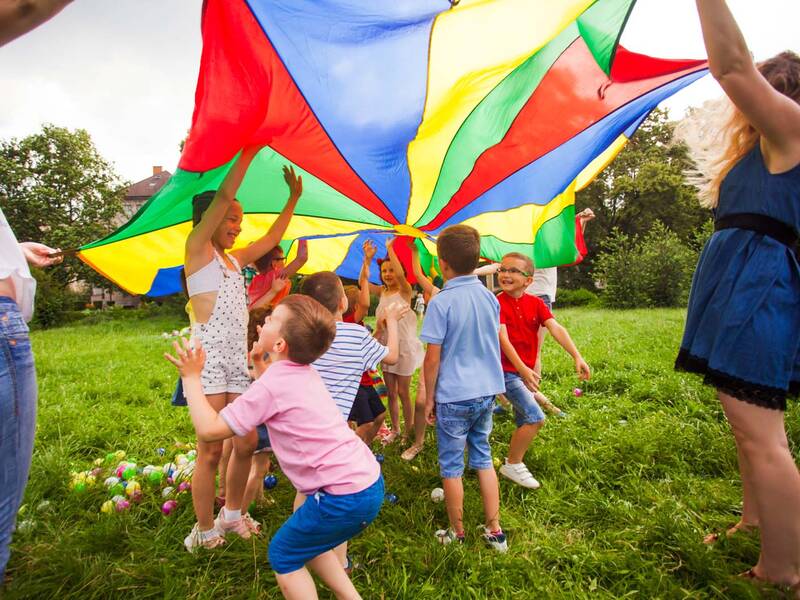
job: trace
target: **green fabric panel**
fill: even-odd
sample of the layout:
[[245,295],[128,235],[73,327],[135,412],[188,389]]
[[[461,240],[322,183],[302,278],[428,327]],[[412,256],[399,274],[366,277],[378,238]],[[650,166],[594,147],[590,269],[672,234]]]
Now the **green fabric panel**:
[[598,0],[577,19],[577,25],[580,33],[601,69],[610,76],[611,69],[618,42],[636,0]]
[[436,270],[437,274],[441,275],[441,271],[439,265],[438,258],[430,253],[421,240],[415,240],[414,243],[417,247],[420,260],[420,265],[422,269],[426,274],[430,275],[431,264]]
[[557,36],[515,69],[496,86],[478,105],[470,114],[456,133],[444,159],[432,198],[426,210],[415,225],[428,223],[444,208],[472,170],[477,159],[488,149],[502,141],[517,116],[555,61],[579,35],[577,27],[572,22]]
[[542,226],[536,236],[534,244],[510,243],[494,236],[481,236],[481,256],[498,262],[508,252],[518,252],[532,257],[537,268],[544,268],[571,264],[576,260],[578,255],[575,245],[575,212],[574,205],[566,207],[559,215],[548,221]]
[[[268,147],[261,150],[253,161],[237,194],[245,213],[279,213],[283,208],[288,196],[288,188],[283,177],[282,166],[293,165],[296,172],[303,180],[303,194],[295,211],[296,215],[351,221],[372,225],[389,226],[388,223],[335,190],[325,183],[287,160]],[[205,191],[218,189],[236,158],[228,163],[213,170],[202,173],[189,172],[178,169],[165,186],[144,205],[129,222],[107,237],[84,246],[82,250],[105,245],[191,220],[191,200],[194,195]]]

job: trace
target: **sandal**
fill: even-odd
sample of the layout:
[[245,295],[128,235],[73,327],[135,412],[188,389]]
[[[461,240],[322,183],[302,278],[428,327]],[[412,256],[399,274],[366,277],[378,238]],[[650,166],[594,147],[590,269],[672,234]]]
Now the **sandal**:
[[755,568],[751,568],[737,576],[740,578],[747,579],[755,586],[763,590],[768,588],[777,589],[790,598],[800,599],[800,581],[790,585],[777,583],[772,582],[762,577],[755,572]]
[[758,532],[759,528],[758,525],[745,524],[741,520],[726,527],[724,533],[714,532],[706,535],[703,540],[703,543],[707,545],[711,545],[719,541],[724,534],[728,538],[730,538],[738,533],[751,534]]
[[391,431],[388,435],[383,438],[381,442],[385,446],[392,444],[398,437],[400,435],[399,432],[393,431]]
[[423,449],[423,445],[413,444],[408,448],[400,455],[403,460],[409,461],[413,460]]

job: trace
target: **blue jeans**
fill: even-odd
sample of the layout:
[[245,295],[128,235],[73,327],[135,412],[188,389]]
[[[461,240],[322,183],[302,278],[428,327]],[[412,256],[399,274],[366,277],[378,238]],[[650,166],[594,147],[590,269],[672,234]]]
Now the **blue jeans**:
[[342,495],[337,495],[320,492],[306,498],[305,502],[284,523],[273,536],[269,544],[268,555],[272,569],[279,574],[287,574],[302,568],[307,562],[349,540],[362,531],[377,517],[384,499],[384,482],[381,474],[375,483],[360,492]]
[[0,587],[9,557],[9,549],[17,512],[22,501],[31,463],[36,417],[37,391],[33,357],[27,327],[16,303],[8,297],[0,296]]
[[494,395],[466,401],[450,403],[436,403],[436,414],[437,444],[441,478],[457,478],[462,476],[464,471],[464,449],[468,449],[468,464],[471,469],[480,470],[493,468],[489,438],[493,423]]
[[538,423],[544,420],[545,416],[541,408],[535,399],[534,395],[525,385],[521,377],[516,373],[505,372],[504,375],[506,390],[505,395],[513,407],[515,415],[515,420],[517,427],[527,424],[533,424]]

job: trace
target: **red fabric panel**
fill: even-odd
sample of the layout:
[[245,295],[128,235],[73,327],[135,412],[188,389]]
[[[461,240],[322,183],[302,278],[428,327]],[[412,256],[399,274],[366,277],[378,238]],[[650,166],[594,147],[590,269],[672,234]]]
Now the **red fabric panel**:
[[[581,38],[575,41],[553,65],[517,116],[503,140],[483,153],[476,162],[472,171],[444,209],[423,229],[430,230],[438,227],[454,214],[507,177],[550,152],[584,130],[634,99],[677,78],[684,73],[666,72],[661,62],[651,58],[639,71],[646,78],[645,67],[655,69],[655,77],[626,82],[610,82]],[[702,61],[691,61],[692,65],[704,65]],[[623,52],[623,65],[629,59]],[[674,66],[679,67],[686,63],[678,61]]]
[[699,60],[665,59],[656,58],[629,51],[620,45],[615,55],[610,78],[615,82],[621,83],[670,74],[680,71],[705,66],[705,61]]
[[207,0],[204,6],[202,25],[203,48],[191,132],[186,142],[179,167],[187,171],[203,172],[224,164],[245,146],[258,143],[267,144],[290,161],[304,169],[370,211],[393,224],[398,222],[382,202],[355,173],[324,131],[244,0]]

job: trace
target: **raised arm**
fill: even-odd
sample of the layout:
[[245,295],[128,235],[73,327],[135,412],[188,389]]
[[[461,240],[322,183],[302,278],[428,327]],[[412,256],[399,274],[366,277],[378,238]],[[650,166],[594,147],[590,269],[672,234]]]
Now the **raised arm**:
[[388,258],[391,264],[397,280],[401,295],[409,299],[411,298],[413,291],[411,286],[404,274],[404,270],[400,262],[394,249],[394,244],[397,238],[393,238],[387,245],[388,254]]
[[213,233],[223,221],[230,206],[234,202],[239,187],[254,157],[260,148],[252,146],[244,149],[227,174],[210,205],[204,212],[200,221],[190,232],[186,241],[186,256],[189,258],[203,252],[208,248],[209,253]]
[[366,240],[363,245],[364,258],[359,275],[359,292],[354,313],[354,319],[357,323],[362,321],[364,317],[368,314],[371,302],[370,297],[370,291],[369,272],[372,261],[376,253],[377,248],[373,242]]
[[300,268],[305,265],[308,259],[308,245],[307,240],[303,239],[298,241],[298,249],[296,257],[283,269],[283,276],[288,279],[296,275]]
[[195,348],[185,339],[181,337],[180,343],[174,342],[177,358],[165,352],[164,357],[177,367],[181,376],[185,395],[189,408],[190,416],[196,431],[197,437],[200,441],[207,442],[220,441],[234,436],[234,433],[208,401],[203,391],[200,378],[205,358],[205,353],[198,340]]
[[438,287],[434,285],[430,279],[426,276],[421,267],[418,248],[412,242],[411,247],[411,252],[412,270],[415,277],[423,292],[432,297],[440,291]]
[[500,266],[500,263],[490,263],[492,264],[485,265],[481,267],[476,268],[473,272],[474,275],[481,276],[491,275],[497,272]]
[[725,0],[696,0],[711,72],[731,100],[745,116],[750,123],[763,137],[772,156],[767,156],[772,167],[781,170],[790,168],[800,160],[800,106],[796,102],[774,89],[759,72],[754,63],[744,38]]
[[574,361],[576,371],[580,379],[585,380],[590,379],[591,373],[588,365],[582,357],[566,329],[555,320],[551,318],[543,323],[553,337],[570,355]]
[[284,208],[266,234],[248,246],[232,252],[241,265],[248,264],[265,254],[280,242],[288,227],[299,199],[302,193],[302,177],[295,174],[293,167],[283,166],[284,178],[289,188],[289,196]]
[[37,27],[59,13],[67,5],[73,0],[6,0],[0,3],[0,47]]

